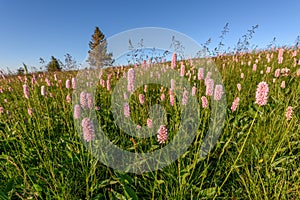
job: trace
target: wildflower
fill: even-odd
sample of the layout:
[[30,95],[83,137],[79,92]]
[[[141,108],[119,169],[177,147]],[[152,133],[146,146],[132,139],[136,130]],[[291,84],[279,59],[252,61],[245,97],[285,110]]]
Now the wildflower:
[[197,90],[196,86],[193,86],[192,89],[192,96],[195,96],[196,94],[196,90]]
[[288,107],[285,114],[287,120],[291,120],[292,118],[293,111],[293,107],[289,106]]
[[45,86],[41,86],[41,95],[43,96],[47,95],[46,94]]
[[258,85],[256,92],[256,99],[255,104],[256,102],[259,106],[266,105],[267,103],[268,97],[269,87],[268,89],[268,84],[265,82],[260,82]]
[[76,104],[74,107],[74,119],[79,119],[81,115],[81,110],[80,105]]
[[171,89],[170,91],[170,105],[173,106],[174,106],[175,102],[175,98],[174,93]]
[[173,53],[172,57],[171,68],[174,69],[176,68],[177,54],[175,53]]
[[241,91],[241,84],[239,83],[238,82],[237,87],[238,91]]
[[152,123],[152,119],[148,118],[147,120],[147,124],[148,128],[152,128],[153,124]]
[[223,93],[223,86],[221,85],[216,85],[215,87],[214,96],[214,100],[221,100]]
[[47,85],[47,86],[51,86],[51,82],[50,81],[46,76],[45,81]]
[[182,78],[185,74],[185,67],[183,63],[181,63],[180,74],[180,75]]
[[86,92],[81,92],[80,95],[80,101],[81,107],[85,109],[87,106]]
[[76,82],[76,78],[73,77],[72,80],[72,88],[75,89],[76,89],[77,85]]
[[244,73],[241,73],[241,76],[240,76],[242,80],[244,77]]
[[277,78],[280,76],[280,69],[276,69],[275,72],[274,76]]
[[165,99],[165,94],[163,92],[160,97],[161,101],[164,101]]
[[212,96],[214,88],[214,80],[210,78],[207,79],[206,77],[206,95],[208,96]]
[[168,131],[165,125],[161,125],[158,130],[157,133],[157,139],[159,143],[160,144],[161,144],[165,143],[168,137]]
[[188,100],[188,91],[186,90],[184,90],[183,95],[182,101],[182,105],[186,106],[185,105],[187,104]]
[[202,108],[207,108],[209,104],[208,105],[208,101],[206,97],[204,96],[201,97],[202,104]]
[[140,104],[142,104],[143,105],[145,101],[145,98],[143,94],[139,94],[139,100]]
[[4,108],[2,107],[0,107],[0,113],[1,115],[4,111]]
[[204,76],[204,68],[199,68],[198,71],[198,80],[202,80]]
[[281,88],[283,88],[283,90],[286,86],[285,81],[282,81],[281,84]]
[[126,118],[130,117],[130,108],[128,103],[126,101],[124,104],[124,115]]
[[299,68],[296,73],[296,74],[299,78],[300,74],[300,68]]
[[25,83],[23,86],[23,90],[25,98],[29,99],[30,95],[29,92],[28,87]]
[[257,67],[256,63],[255,65],[254,63],[253,66],[252,70],[255,71],[256,71]]
[[281,71],[282,76],[288,76],[290,71],[290,69],[286,68],[282,68]]
[[174,90],[175,88],[175,80],[173,79],[171,79],[171,90]]
[[232,112],[236,111],[237,107],[239,103],[240,99],[238,96],[237,98],[235,98],[232,104],[231,108]]
[[69,79],[67,79],[66,82],[66,88],[69,89],[71,88],[71,83]]
[[28,115],[31,117],[34,111],[32,108],[28,108]]
[[271,67],[267,67],[266,72],[266,74],[269,74],[271,70]]
[[95,131],[93,123],[89,118],[84,118],[81,123],[81,125],[83,129],[83,137],[85,141],[89,142],[93,140],[94,140],[95,136]]
[[91,93],[86,93],[87,105],[88,108],[91,109],[92,109],[94,105],[93,101],[93,97]]
[[71,102],[71,98],[69,94],[66,96],[66,100],[69,104]]
[[148,86],[146,85],[144,85],[144,91],[146,94]]
[[135,72],[133,68],[132,68],[128,70],[128,77],[127,81],[128,79],[128,84],[127,88],[130,93],[133,93],[134,91],[135,74]]

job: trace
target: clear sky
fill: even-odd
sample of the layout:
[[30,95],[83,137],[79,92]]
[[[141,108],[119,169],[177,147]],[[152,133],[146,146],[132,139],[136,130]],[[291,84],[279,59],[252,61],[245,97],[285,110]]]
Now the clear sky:
[[242,36],[254,25],[259,24],[258,28],[251,43],[263,47],[267,46],[275,36],[278,44],[292,45],[300,32],[300,0],[284,1],[280,0],[250,0],[246,1],[240,0],[176,0],[171,1],[163,0],[99,0],[95,1],[83,0],[53,0],[49,1],[35,0],[0,0],[0,68],[14,70],[21,66],[23,62],[29,66],[39,67],[39,57],[44,58],[48,63],[52,55],[62,60],[67,52],[71,54],[79,64],[87,57],[88,45],[95,27],[98,26],[107,37],[130,29],[144,27],[159,27],[172,29],[184,33],[201,44],[205,42],[208,38],[212,38],[212,48],[219,42],[219,36],[224,26],[228,21],[230,30],[223,42],[228,46],[233,47]]

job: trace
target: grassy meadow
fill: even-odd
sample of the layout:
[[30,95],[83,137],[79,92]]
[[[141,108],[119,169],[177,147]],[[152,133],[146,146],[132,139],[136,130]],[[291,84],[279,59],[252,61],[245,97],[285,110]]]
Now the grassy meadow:
[[[76,128],[75,123],[80,123],[88,109],[84,109],[82,100],[78,105],[82,116],[74,116],[74,98],[80,100],[80,94],[73,91],[80,89],[75,87],[77,72],[73,71],[32,73],[19,76],[2,75],[0,83],[0,199],[296,199],[300,199],[300,52],[299,48],[284,48],[248,53],[238,53],[234,55],[220,55],[213,58],[222,78],[227,101],[225,124],[222,132],[216,144],[206,157],[201,159],[198,156],[202,142],[210,122],[210,103],[214,95],[208,95],[205,80],[209,71],[205,69],[202,75],[194,60],[177,61],[175,69],[180,73],[184,69],[184,76],[194,90],[192,95],[198,99],[200,112],[196,113],[200,120],[196,136],[186,152],[169,165],[159,170],[137,174],[118,171],[103,164],[87,150],[85,143],[88,135],[93,140],[92,129],[98,129],[89,124],[87,136]],[[160,103],[165,109],[164,124],[167,130],[167,138],[137,138],[124,133],[116,123],[111,110],[111,100],[112,92],[119,79],[126,78],[130,67],[122,67],[103,69],[98,82],[97,91],[92,102],[87,102],[89,109],[93,109],[101,127],[111,141],[122,149],[133,152],[149,152],[163,148],[171,142],[178,130],[178,115],[180,118],[181,97],[170,97],[170,89],[153,84],[136,88],[132,95],[128,95],[128,103],[131,118],[138,128],[149,126],[149,106]],[[257,89],[260,82],[267,82],[268,92],[263,93],[267,102],[263,106],[257,103]],[[164,77],[163,69],[171,68],[171,62],[166,62],[162,71],[153,74]],[[209,103],[207,107],[203,101],[206,97]],[[173,99],[175,105],[170,105]]]

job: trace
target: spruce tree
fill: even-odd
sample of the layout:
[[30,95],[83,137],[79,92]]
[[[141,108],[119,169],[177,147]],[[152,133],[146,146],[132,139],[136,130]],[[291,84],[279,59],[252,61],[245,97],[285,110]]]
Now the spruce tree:
[[53,56],[52,55],[51,60],[47,66],[47,71],[61,71],[61,66],[59,64],[58,60]]
[[93,36],[92,34],[92,39],[89,43],[90,50],[88,52],[89,55],[87,60],[89,64],[93,67],[100,68],[108,66],[111,66],[113,62],[111,53],[107,53],[107,42],[105,38],[105,36],[98,27],[96,27]]

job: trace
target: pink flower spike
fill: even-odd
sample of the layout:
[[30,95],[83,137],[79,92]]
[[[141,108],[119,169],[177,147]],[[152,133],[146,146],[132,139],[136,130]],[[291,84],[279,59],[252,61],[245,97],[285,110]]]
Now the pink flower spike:
[[255,103],[259,105],[260,106],[266,105],[268,100],[268,96],[269,88],[267,83],[265,82],[260,82],[258,85],[256,92],[256,99]]
[[95,136],[95,131],[93,123],[89,118],[84,118],[81,123],[81,125],[83,129],[83,137],[86,142],[89,142],[94,140]]
[[285,114],[287,120],[291,120],[292,118],[293,111],[293,107],[289,106],[288,107]]
[[158,144],[162,144],[165,143],[168,138],[168,131],[165,125],[161,125],[158,130],[157,133],[157,141],[160,143]]

